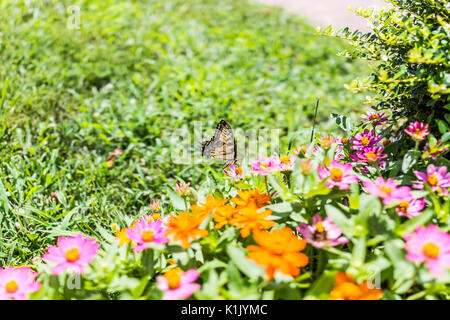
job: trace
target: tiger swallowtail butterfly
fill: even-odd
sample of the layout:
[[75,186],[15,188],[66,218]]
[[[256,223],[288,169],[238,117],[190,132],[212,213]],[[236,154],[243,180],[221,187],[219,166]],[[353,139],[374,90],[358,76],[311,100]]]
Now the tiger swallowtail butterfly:
[[217,124],[215,132],[212,138],[208,141],[202,142],[202,156],[208,158],[224,160],[227,162],[223,165],[223,169],[227,168],[228,166],[233,165],[237,162],[236,155],[236,143],[231,126],[224,120],[222,120]]

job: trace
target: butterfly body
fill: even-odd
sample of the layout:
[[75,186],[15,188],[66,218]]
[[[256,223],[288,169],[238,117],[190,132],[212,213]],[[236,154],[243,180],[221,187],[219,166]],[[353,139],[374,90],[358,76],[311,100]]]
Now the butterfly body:
[[231,127],[225,120],[221,120],[217,125],[214,135],[211,139],[202,143],[202,156],[209,158],[216,159],[225,160],[226,162],[223,168],[225,168],[236,163],[236,142]]

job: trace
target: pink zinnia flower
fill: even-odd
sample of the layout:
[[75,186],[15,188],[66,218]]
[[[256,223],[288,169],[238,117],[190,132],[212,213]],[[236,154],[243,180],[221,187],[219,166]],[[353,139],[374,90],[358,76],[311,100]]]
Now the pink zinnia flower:
[[326,246],[335,246],[346,243],[350,240],[344,236],[342,236],[342,232],[338,226],[328,217],[322,220],[319,214],[315,214],[312,219],[312,225],[310,225],[303,223],[296,227],[296,228],[303,236],[307,241],[317,248],[322,248]]
[[409,218],[412,218],[419,215],[425,206],[425,199],[415,199],[414,198],[407,200],[403,201],[397,205],[395,209],[399,216],[405,216]]
[[152,242],[157,243],[166,243],[170,240],[164,236],[168,229],[163,225],[163,221],[159,219],[152,221],[144,218],[134,223],[132,228],[127,228],[127,236],[133,241],[137,242],[137,245],[133,249],[134,252],[139,252],[150,247],[148,244]]
[[176,267],[168,271],[162,276],[158,276],[156,279],[157,283],[157,287],[163,292],[163,300],[172,300],[185,299],[190,297],[193,293],[201,288],[201,285],[193,282],[198,279],[199,275],[198,271],[191,269],[185,272],[183,272],[180,268]]
[[227,168],[229,169],[224,169],[225,174],[230,177],[234,179],[242,179],[243,175],[243,171],[242,167],[238,166],[231,165]]
[[280,157],[280,171],[291,171],[294,169],[295,165],[295,160],[297,159],[297,155],[289,156],[290,155],[286,156]]
[[37,272],[33,272],[30,267],[25,267],[15,268],[10,266],[3,269],[0,268],[0,300],[24,300],[28,299],[28,294],[38,291],[42,285],[40,283],[35,281],[37,276]]
[[423,157],[426,158],[430,158],[430,157],[434,160],[438,157],[450,149],[440,140],[438,140],[434,145],[430,145],[430,143],[427,143],[424,148],[425,153],[424,151]]
[[421,141],[425,139],[428,134],[430,133],[428,129],[428,124],[424,124],[424,123],[416,121],[417,122],[410,123],[408,129],[403,130],[414,139],[413,140],[417,141]]
[[268,173],[281,170],[280,169],[280,165],[281,163],[279,158],[275,156],[271,156],[267,158],[263,157],[265,156],[260,155],[257,161],[256,160],[250,161],[249,162],[252,168],[252,172],[266,176]]
[[79,234],[73,237],[59,237],[57,241],[57,246],[54,245],[47,247],[47,252],[42,257],[43,260],[49,262],[55,262],[58,264],[52,270],[52,274],[57,275],[65,271],[67,268],[71,268],[75,273],[80,274],[84,273],[84,267],[92,262],[96,255],[100,246],[95,239],[84,238],[82,234]]
[[426,228],[419,226],[414,233],[407,235],[403,237],[406,242],[405,249],[407,252],[406,259],[411,262],[420,263],[426,263],[431,274],[438,276],[442,275],[444,271],[450,268],[450,234],[444,231],[439,230],[437,226],[432,224]]
[[381,165],[384,163],[378,161],[387,157],[387,155],[382,153],[384,149],[382,146],[377,146],[375,147],[369,147],[358,150],[355,154],[350,155],[350,157],[353,161],[358,162],[379,163],[377,164]]
[[345,156],[344,149],[342,145],[338,145],[336,148],[335,153],[334,160],[340,160],[345,158]]
[[178,195],[183,196],[187,195],[189,191],[190,187],[190,182],[184,183],[186,182],[176,182],[175,186],[175,190]]
[[340,163],[334,159],[331,163],[329,168],[325,166],[321,167],[321,166],[318,167],[318,171],[320,179],[322,180],[329,177],[325,185],[330,188],[332,188],[335,186],[342,190],[346,190],[349,189],[351,184],[358,182],[358,176],[349,174],[352,170],[352,164],[348,164]]
[[413,183],[413,188],[424,190],[424,183],[427,183],[430,187],[432,191],[438,191],[444,195],[448,195],[448,189],[450,186],[450,172],[447,174],[447,166],[436,167],[431,163],[427,168],[427,174],[419,171],[414,171],[414,173],[419,180],[414,185]]
[[365,129],[364,132],[356,134],[350,141],[353,145],[352,144],[352,149],[358,150],[369,147],[375,146],[382,138],[382,136],[376,136],[375,132],[374,130],[370,131],[367,129]]
[[398,187],[394,179],[390,178],[388,180],[384,180],[383,177],[378,177],[375,182],[369,181],[364,181],[363,184],[367,191],[369,193],[381,198],[386,206],[387,205],[399,201],[403,201],[408,200],[412,198],[410,191],[412,190],[408,186],[404,186]]
[[337,139],[331,135],[327,135],[329,136],[320,136],[317,141],[323,149],[328,150],[333,144],[337,142]]
[[373,121],[375,125],[379,125],[385,123],[389,123],[389,121],[387,117],[384,117],[385,112],[379,113],[375,113],[369,112],[365,115],[362,115],[362,118],[365,119],[365,122],[371,122]]
[[149,206],[152,211],[157,212],[161,210],[161,202],[157,201],[159,200],[153,200],[155,201],[150,201],[150,205]]

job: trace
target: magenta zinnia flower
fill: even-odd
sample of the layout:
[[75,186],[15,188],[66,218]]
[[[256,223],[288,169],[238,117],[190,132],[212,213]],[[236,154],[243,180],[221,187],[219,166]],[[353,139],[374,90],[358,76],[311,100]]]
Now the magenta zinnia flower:
[[249,162],[252,168],[251,172],[263,175],[264,176],[271,172],[278,171],[280,170],[280,165],[281,163],[279,158],[275,156],[271,156],[267,158],[263,157],[265,156],[260,155],[257,161],[256,160],[250,161]]
[[349,174],[352,170],[352,164],[348,164],[340,163],[334,159],[331,163],[329,168],[325,166],[321,167],[321,166],[318,167],[318,171],[320,179],[322,180],[329,177],[325,185],[330,188],[332,188],[335,186],[342,190],[346,190],[349,189],[351,184],[358,182],[358,176]]
[[145,249],[149,248],[149,243],[166,243],[170,240],[164,236],[169,229],[165,227],[162,220],[158,219],[152,221],[148,219],[143,218],[133,224],[133,228],[127,228],[127,235],[131,241],[135,241],[137,244],[133,249],[134,252],[139,252]]
[[231,165],[227,168],[229,169],[224,169],[225,174],[230,177],[234,179],[242,179],[243,175],[243,171],[242,167],[238,166]]
[[198,279],[199,275],[198,271],[191,269],[185,272],[183,272],[180,268],[176,267],[168,271],[162,276],[158,276],[156,279],[157,283],[157,287],[163,292],[163,300],[172,300],[185,299],[190,297],[193,293],[201,288],[201,285],[193,282]]
[[414,173],[419,180],[414,185],[413,183],[413,188],[424,190],[424,183],[427,183],[430,187],[432,191],[438,191],[444,195],[448,195],[448,189],[450,186],[450,172],[447,174],[447,166],[436,167],[431,163],[427,168],[427,174],[419,171],[414,171]]
[[3,269],[0,268],[0,300],[24,300],[28,299],[28,294],[38,291],[42,285],[40,283],[35,281],[37,276],[37,272],[33,272],[30,267],[25,267],[15,268],[10,266]]
[[430,145],[430,143],[427,143],[424,148],[425,153],[424,151],[423,157],[426,158],[430,158],[430,157],[434,160],[438,157],[450,149],[440,140],[438,140],[434,145]]
[[150,201],[150,205],[149,206],[151,210],[155,212],[159,212],[161,209],[161,202],[157,201],[159,200],[153,200],[155,201]]
[[370,131],[366,129],[365,129],[363,133],[359,133],[354,136],[350,141],[353,145],[352,144],[352,149],[357,150],[363,149],[369,147],[375,146],[382,138],[382,136],[376,136],[375,132],[374,130]]
[[412,218],[419,215],[425,206],[425,199],[415,199],[414,198],[407,200],[403,201],[397,205],[395,209],[399,216],[405,216],[409,218]]
[[407,133],[407,134],[411,136],[413,140],[417,141],[421,141],[425,139],[428,134],[430,133],[428,129],[428,124],[416,121],[417,122],[410,123],[408,129],[403,130]]
[[56,275],[64,272],[67,268],[71,268],[75,273],[80,274],[84,273],[84,267],[92,262],[96,255],[100,246],[95,239],[84,238],[82,234],[79,234],[73,237],[59,237],[57,241],[57,246],[54,245],[47,247],[47,252],[42,257],[43,260],[49,262],[56,262],[57,264],[52,270],[52,274]]
[[371,122],[373,121],[375,125],[379,125],[384,123],[388,123],[389,121],[387,117],[384,117],[385,112],[381,113],[376,113],[368,112],[367,114],[362,116],[362,118],[366,120],[365,122]]
[[412,198],[410,191],[412,190],[408,186],[404,186],[398,187],[394,179],[390,178],[388,180],[384,180],[383,177],[379,177],[373,182],[368,180],[363,182],[364,187],[366,188],[367,192],[381,198],[386,206],[387,205],[398,201],[402,202],[408,200]]
[[407,252],[406,259],[411,262],[420,263],[426,263],[431,274],[438,276],[442,275],[444,271],[450,268],[450,236],[447,232],[439,230],[437,226],[432,224],[425,228],[419,226],[414,233],[407,235],[403,237],[406,242],[405,249]]
[[342,232],[338,226],[328,217],[322,220],[319,214],[315,214],[312,219],[312,225],[310,225],[303,223],[296,227],[296,228],[303,236],[307,241],[317,248],[322,248],[326,246],[335,246],[346,243],[350,240],[344,236],[342,236]]
[[377,164],[382,165],[382,163],[378,161],[387,157],[387,155],[382,153],[384,149],[382,146],[376,146],[374,147],[369,147],[358,150],[355,154],[350,155],[350,157],[353,161],[358,162],[379,163]]
[[184,183],[186,182],[176,182],[175,187],[175,189],[176,193],[180,195],[180,196],[184,196],[188,194],[190,187],[190,182]]

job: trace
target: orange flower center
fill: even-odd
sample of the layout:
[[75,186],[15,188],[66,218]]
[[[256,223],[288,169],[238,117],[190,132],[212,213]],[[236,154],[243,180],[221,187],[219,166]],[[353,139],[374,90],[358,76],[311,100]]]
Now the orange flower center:
[[369,139],[369,138],[364,136],[364,137],[361,138],[361,144],[365,146],[368,145],[370,140]]
[[146,229],[142,231],[142,238],[145,242],[149,242],[153,240],[154,231],[152,230]]
[[379,115],[378,114],[374,114],[370,116],[370,119],[373,120],[379,119]]
[[280,161],[284,164],[288,164],[290,163],[290,159],[289,156],[284,156],[280,158]]
[[416,128],[415,130],[415,134],[418,135],[420,135],[422,133],[420,129],[421,128]]
[[382,185],[380,188],[382,191],[389,195],[393,189],[392,186],[386,185]]
[[426,243],[423,248],[423,252],[427,257],[432,258],[434,259],[438,257],[440,251],[438,245],[437,247],[434,243],[428,242],[430,243]]
[[371,160],[375,160],[377,157],[377,156],[374,151],[370,151],[365,154],[365,155],[367,159]]
[[66,251],[65,252],[66,257],[67,261],[72,262],[74,262],[78,260],[80,255],[80,252],[78,248],[75,247],[71,249]]
[[180,284],[181,276],[182,272],[180,268],[175,268],[168,271],[164,274],[164,277],[168,280],[169,288],[172,289],[178,288]]
[[434,174],[432,174],[428,176],[427,181],[431,186],[436,186],[438,183],[438,179],[436,175]]
[[405,214],[409,206],[409,201],[405,201],[400,203],[397,205],[397,209],[401,212]]
[[343,172],[342,169],[335,167],[333,167],[330,171],[332,180],[337,182],[341,181],[343,176]]
[[18,289],[18,285],[16,281],[14,280],[10,280],[12,281],[7,282],[5,286],[6,290],[7,293],[11,293],[11,294],[16,292]]
[[237,175],[241,175],[243,171],[242,167],[237,167],[235,170],[235,171]]
[[261,167],[268,168],[269,165],[267,163],[263,162],[261,162],[260,165]]
[[345,144],[348,142],[348,138],[345,137],[341,139],[342,143]]
[[316,230],[319,232],[324,232],[324,230],[325,230],[322,222],[320,220],[315,226]]

